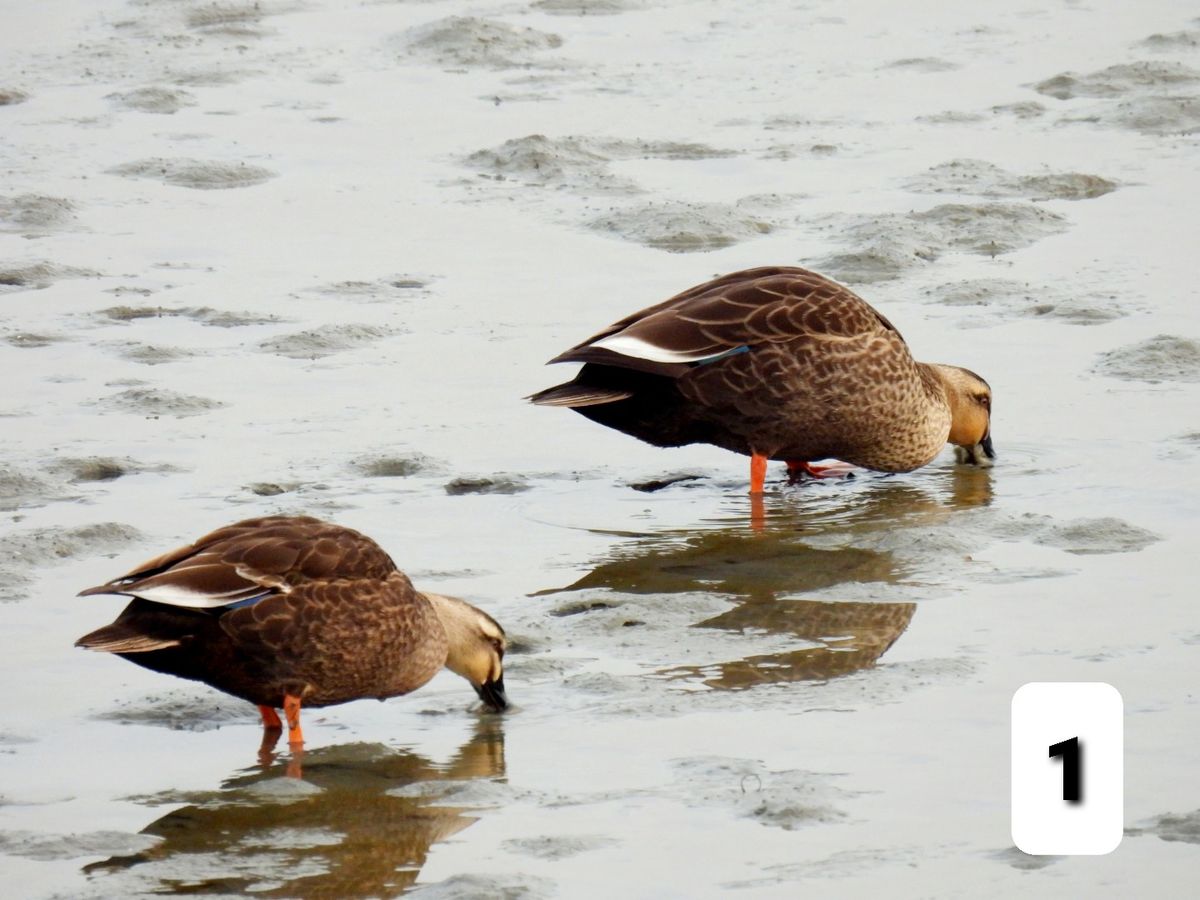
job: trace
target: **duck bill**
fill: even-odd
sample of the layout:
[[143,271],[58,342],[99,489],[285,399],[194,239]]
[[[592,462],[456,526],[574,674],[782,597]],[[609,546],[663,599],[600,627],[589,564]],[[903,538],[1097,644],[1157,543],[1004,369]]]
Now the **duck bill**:
[[503,711],[508,707],[508,702],[502,676],[498,679],[474,686],[475,690],[481,701],[494,711],[499,712]]
[[980,442],[966,450],[967,461],[983,468],[992,467],[996,456],[989,431]]

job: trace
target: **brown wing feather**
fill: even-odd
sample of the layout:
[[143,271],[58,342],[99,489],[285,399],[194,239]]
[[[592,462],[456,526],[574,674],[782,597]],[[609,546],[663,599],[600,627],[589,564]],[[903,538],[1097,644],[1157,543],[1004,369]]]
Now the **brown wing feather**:
[[393,696],[410,692],[425,683],[446,663],[446,636],[432,607],[403,574],[395,570],[385,580],[342,580],[304,583],[288,593],[269,596],[252,605],[222,614],[219,625],[240,648],[271,661],[280,687],[304,685],[305,705],[324,705],[364,696]]
[[[600,340],[619,334],[674,353],[715,355],[741,346],[788,341],[807,335],[850,338],[869,333],[898,332],[890,322],[849,289],[809,270],[795,267],[765,267],[733,273],[692,288],[661,303],[634,313],[555,358],[550,362],[575,361],[630,366],[633,358],[593,345]],[[682,371],[657,371],[653,374],[681,375]]]
[[358,532],[309,517],[276,516],[247,520],[217,530],[184,547],[164,554],[107,583],[83,591],[80,595],[117,593],[188,606],[219,605],[245,599],[271,589],[286,591],[307,581],[331,578],[384,578],[396,569],[393,561],[373,541]]

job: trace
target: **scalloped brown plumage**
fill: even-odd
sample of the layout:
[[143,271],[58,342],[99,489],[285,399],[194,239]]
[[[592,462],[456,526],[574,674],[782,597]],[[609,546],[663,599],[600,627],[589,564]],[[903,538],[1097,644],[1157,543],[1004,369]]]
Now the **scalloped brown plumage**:
[[736,272],[697,286],[621,320],[549,361],[585,363],[574,380],[528,397],[534,404],[571,407],[589,418],[657,446],[709,443],[752,457],[751,491],[761,492],[766,459],[785,460],[791,469],[834,457],[872,470],[907,472],[931,461],[948,441],[964,448],[969,461],[988,466],[994,456],[990,438],[991,389],[981,377],[959,367],[915,362],[901,334],[889,320],[847,288],[815,272],[795,267],[765,267]]
[[110,582],[82,591],[80,595],[117,594],[134,598],[113,623],[83,636],[75,645],[121,656],[147,668],[202,682],[258,705],[268,729],[281,727],[275,707],[287,712],[290,742],[300,742],[299,706],[327,706],[364,698],[384,699],[414,691],[445,666],[470,680],[482,700],[497,711],[507,706],[503,683],[504,632],[489,615],[458,599],[419,592],[376,543],[357,531],[308,517],[273,516],[243,521],[214,531],[191,544],[155,558]]

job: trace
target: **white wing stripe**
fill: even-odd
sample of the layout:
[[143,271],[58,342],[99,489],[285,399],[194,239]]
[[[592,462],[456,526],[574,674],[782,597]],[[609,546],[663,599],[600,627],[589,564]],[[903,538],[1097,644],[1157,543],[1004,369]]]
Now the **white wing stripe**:
[[203,608],[213,608],[227,605],[246,591],[242,590],[217,594],[207,594],[198,592],[176,585],[157,585],[149,587],[140,587],[135,590],[121,592],[150,601],[178,607],[202,609]]
[[728,351],[726,347],[718,350],[674,351],[651,344],[639,338],[624,334],[616,334],[594,342],[593,346],[601,347],[626,356],[655,362],[670,363],[696,362],[717,357]]

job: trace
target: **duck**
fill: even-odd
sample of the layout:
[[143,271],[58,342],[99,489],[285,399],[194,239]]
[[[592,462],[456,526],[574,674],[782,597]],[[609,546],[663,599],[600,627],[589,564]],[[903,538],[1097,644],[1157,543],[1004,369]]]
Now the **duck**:
[[190,544],[154,558],[105,583],[81,591],[79,596],[118,595],[132,598],[114,622],[80,637],[75,646],[116,655],[151,670],[201,682],[258,706],[265,731],[278,739],[282,724],[276,709],[284,710],[290,746],[302,746],[301,707],[325,707],[365,698],[385,699],[413,692],[444,667],[466,679],[486,706],[500,712],[508,706],[503,677],[503,658],[508,643],[503,629],[490,615],[461,599],[418,590],[378,544],[358,531],[312,517],[276,515],[249,519],[217,529]]
[[750,493],[762,494],[769,460],[784,461],[792,477],[828,474],[813,462],[833,459],[878,472],[905,473],[930,463],[948,443],[955,445],[957,461],[989,468],[996,459],[991,437],[992,392],[988,383],[973,371],[957,366],[915,361],[903,337],[891,321],[847,287],[802,267],[776,266],[742,270],[708,281],[624,318],[551,359],[549,363],[584,363],[574,379],[526,397],[533,404],[571,408],[589,419],[661,448],[706,443],[750,457]]

